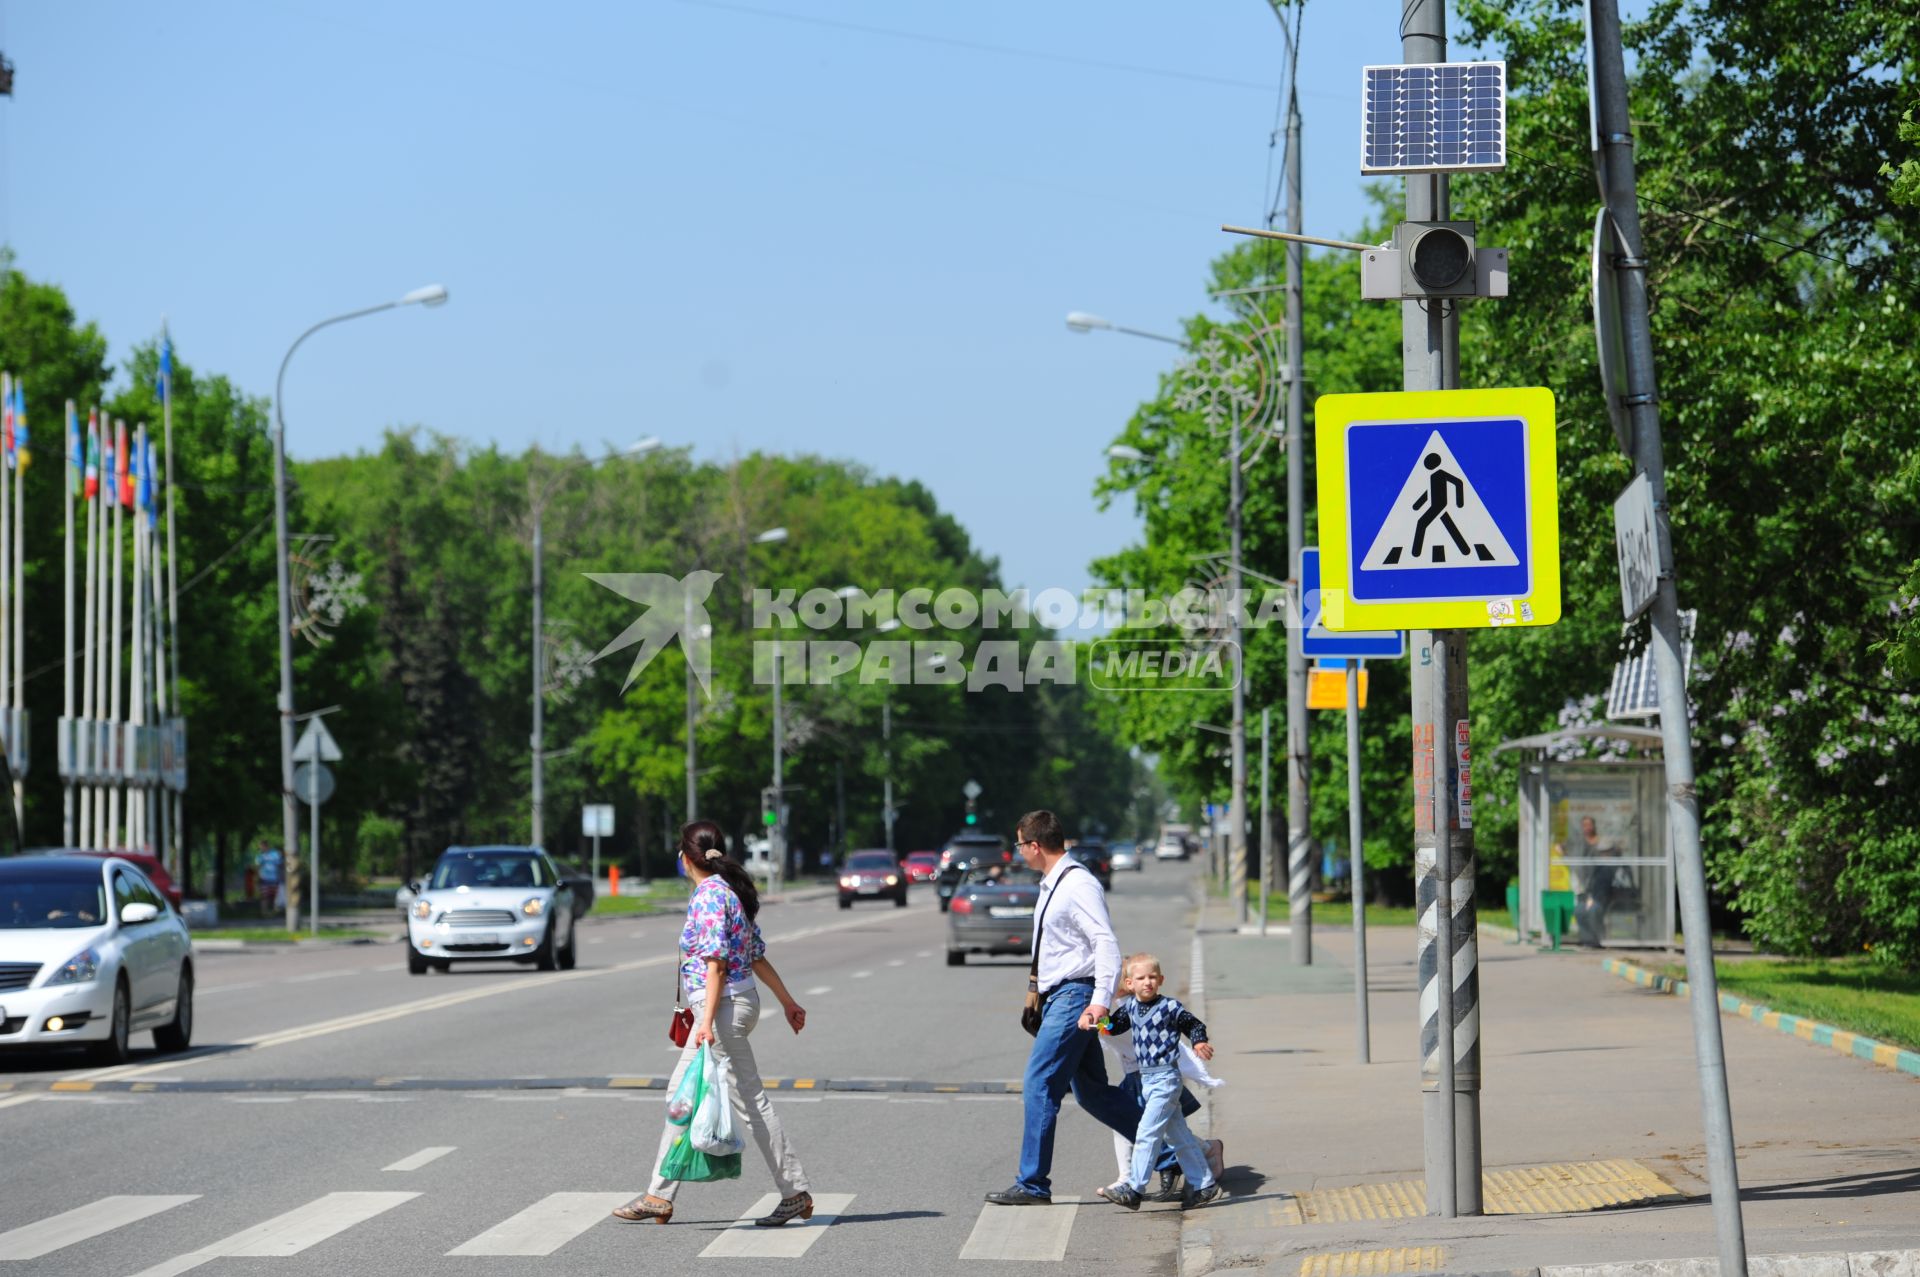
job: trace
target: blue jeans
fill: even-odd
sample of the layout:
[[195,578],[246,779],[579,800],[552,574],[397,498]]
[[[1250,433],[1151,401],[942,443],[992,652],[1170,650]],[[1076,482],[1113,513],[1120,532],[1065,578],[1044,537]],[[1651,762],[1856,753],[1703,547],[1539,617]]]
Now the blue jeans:
[[1031,1049],[1023,1083],[1024,1124],[1017,1188],[1035,1195],[1050,1196],[1050,1171],[1058,1112],[1066,1092],[1071,1089],[1083,1110],[1100,1122],[1133,1140],[1141,1113],[1120,1088],[1108,1083],[1096,1031],[1079,1029],[1078,1020],[1092,1000],[1091,984],[1062,984],[1049,993],[1042,1007],[1042,1023]]
[[[1139,1072],[1135,1071],[1125,1075],[1119,1085],[1120,1089],[1137,1111],[1144,1112],[1146,1103]],[[1179,1095],[1180,1111],[1183,1116],[1189,1116],[1198,1111],[1201,1105],[1190,1089],[1182,1085]],[[1178,1161],[1171,1147],[1163,1147],[1154,1167],[1161,1172],[1170,1172],[1178,1168]]]
[[1128,1183],[1137,1192],[1144,1191],[1152,1173],[1162,1140],[1170,1148],[1189,1184],[1194,1190],[1203,1190],[1213,1183],[1203,1146],[1190,1129],[1180,1111],[1180,1099],[1183,1083],[1177,1064],[1143,1068],[1140,1076],[1145,1108],[1139,1119]]

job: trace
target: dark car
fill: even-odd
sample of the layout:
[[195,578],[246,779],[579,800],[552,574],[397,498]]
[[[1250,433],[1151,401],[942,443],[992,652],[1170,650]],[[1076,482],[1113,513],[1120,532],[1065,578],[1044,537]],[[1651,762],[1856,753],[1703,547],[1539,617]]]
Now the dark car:
[[597,897],[595,880],[590,872],[571,862],[553,859],[553,863],[559,874],[562,885],[572,892],[575,900],[574,914],[576,918],[585,916],[591,909]]
[[936,884],[941,912],[947,911],[952,897],[967,871],[977,866],[997,864],[1005,866],[1013,861],[1003,839],[996,835],[981,833],[961,833],[951,839],[941,853]]
[[968,953],[1001,954],[1029,954],[1033,918],[1040,891],[1041,874],[1025,865],[988,864],[966,871],[952,896],[949,914],[949,935],[946,960],[949,966],[964,965]]
[[849,910],[856,899],[891,898],[897,907],[906,907],[908,903],[909,879],[894,852],[883,850],[854,851],[847,856],[839,878],[839,907]]
[[1068,848],[1068,854],[1093,873],[1103,888],[1110,890],[1112,885],[1112,862],[1105,843],[1098,840],[1080,840]]
[[123,850],[111,851],[60,848],[34,852],[30,854],[85,856],[98,859],[117,858],[136,865],[152,884],[179,910],[183,903],[183,895],[158,856],[145,851]]

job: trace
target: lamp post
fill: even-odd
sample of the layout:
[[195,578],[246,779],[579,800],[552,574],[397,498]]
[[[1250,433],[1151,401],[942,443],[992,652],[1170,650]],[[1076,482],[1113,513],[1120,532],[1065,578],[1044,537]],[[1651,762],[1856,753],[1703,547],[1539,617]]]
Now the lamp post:
[[[897,814],[893,799],[893,781],[891,769],[890,727],[891,723],[890,704],[892,684],[890,680],[883,688],[882,736],[883,742],[883,819],[885,830],[885,845],[888,850],[895,850],[895,825]],[[899,628],[900,623],[897,618],[890,617],[875,627],[877,632],[885,633]]]
[[[781,657],[781,642],[776,638],[772,651],[773,707],[772,778],[776,820],[770,831],[769,859],[779,873],[785,873],[787,851],[785,821],[786,817],[783,788],[783,754],[784,738]],[[789,539],[788,529],[782,526],[763,531],[753,538],[754,544],[777,544]]]
[[542,847],[544,832],[544,713],[545,679],[543,577],[544,540],[543,525],[546,507],[558,486],[582,467],[621,457],[642,456],[661,447],[660,438],[648,436],[625,448],[593,458],[572,458],[551,477],[530,502],[532,519],[532,688],[530,844]]
[[[284,439],[283,384],[288,363],[304,341],[323,328],[406,305],[438,306],[449,300],[447,288],[435,283],[411,291],[397,299],[324,319],[304,331],[290,346],[277,373],[275,393],[274,468],[277,592],[277,616],[279,631],[280,680],[278,707],[280,721],[284,856],[286,893],[285,918],[288,931],[298,928],[297,903],[292,889],[298,839],[297,807],[293,784],[294,700],[291,625],[289,542],[286,506],[287,487]],[[317,900],[317,883],[312,885]]]

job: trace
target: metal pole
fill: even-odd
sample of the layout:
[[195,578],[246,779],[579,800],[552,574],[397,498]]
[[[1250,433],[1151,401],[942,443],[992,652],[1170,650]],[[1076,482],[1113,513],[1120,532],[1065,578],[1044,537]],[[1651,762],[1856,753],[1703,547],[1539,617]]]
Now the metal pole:
[[[168,367],[163,368],[163,439],[166,493],[168,614],[170,714],[185,719],[179,688],[179,650],[181,642],[178,603],[178,554],[177,549],[172,421],[172,382],[169,336],[167,340]],[[173,839],[179,846],[178,854],[183,869],[191,870],[191,858],[185,835],[183,794],[176,788],[170,795]],[[185,768],[183,757],[175,761],[179,767]]]
[[1270,797],[1271,707],[1263,707],[1261,739],[1261,858],[1259,932],[1264,937],[1268,932],[1269,909],[1277,858],[1274,853],[1274,840],[1275,826],[1271,816]]
[[772,665],[773,683],[773,756],[772,780],[776,818],[770,833],[770,860],[777,873],[784,873],[786,852],[785,805],[782,784],[784,735],[781,678],[781,643],[777,639],[773,645]]
[[[1412,688],[1416,783],[1416,848],[1417,898],[1421,911],[1419,969],[1426,1177],[1430,1213],[1478,1215],[1481,1209],[1476,912],[1473,899],[1474,856],[1470,820],[1452,798],[1456,730],[1467,720],[1465,644],[1459,634],[1416,630]],[[1453,303],[1409,301],[1402,303],[1403,387],[1407,390],[1451,389],[1458,386],[1458,319]],[[1438,63],[1447,61],[1445,0],[1408,0],[1402,15],[1403,62]],[[1449,179],[1442,173],[1406,178],[1406,215],[1410,221],[1443,220],[1451,213]]]
[[1365,911],[1366,893],[1361,795],[1361,742],[1359,712],[1359,660],[1349,660],[1347,667],[1347,722],[1349,813],[1349,858],[1353,914],[1354,974],[1356,1001],[1356,1036],[1358,1061],[1363,1064],[1370,1063],[1370,1024]]
[[698,819],[697,786],[697,745],[695,729],[697,713],[695,673],[691,651],[685,644],[693,640],[691,593],[683,591],[685,609],[682,632],[684,638],[686,706],[685,719],[685,761],[686,821],[690,823]]
[[885,827],[886,848],[893,851],[896,843],[894,833],[896,814],[893,802],[893,787],[891,769],[890,730],[890,686],[883,700],[883,767],[884,771],[883,816]]
[[1232,416],[1229,444],[1230,494],[1229,504],[1230,548],[1228,579],[1229,633],[1233,654],[1233,684],[1231,700],[1231,790],[1228,814],[1228,891],[1233,904],[1235,926],[1245,925],[1248,920],[1247,881],[1247,789],[1245,699],[1245,666],[1240,619],[1243,484],[1240,460],[1241,432],[1238,412]]
[[593,837],[592,848],[592,877],[597,884],[600,877],[601,835],[597,832],[598,827],[596,823],[596,832]]
[[1615,226],[1621,255],[1615,259],[1627,370],[1626,403],[1633,429],[1635,465],[1648,476],[1654,506],[1659,575],[1651,626],[1667,787],[1668,823],[1676,867],[1708,1165],[1721,1273],[1745,1273],[1747,1256],[1715,971],[1679,627],[1677,595],[1652,342],[1621,27],[1616,0],[1590,0],[1590,73],[1593,78],[1594,131],[1603,196]]
[[315,801],[319,787],[318,768],[323,765],[317,761],[310,765],[312,769],[310,782],[313,786],[308,795],[309,833],[310,935],[317,936],[318,932],[320,909],[320,833],[319,802]]
[[[1313,850],[1311,829],[1309,728],[1306,704],[1307,664],[1298,627],[1290,629],[1287,663],[1288,840],[1290,931],[1290,957],[1297,966],[1312,964],[1312,894]],[[1286,334],[1288,354],[1287,456],[1288,560],[1290,574],[1297,583],[1305,537],[1304,525],[1305,495],[1303,332],[1303,248],[1299,242],[1289,242],[1286,249]],[[1286,179],[1289,229],[1296,234],[1301,231],[1301,120],[1295,92],[1289,102]]]
[[531,843],[535,846],[543,846],[544,752],[543,552],[544,497],[533,510],[532,557],[532,633],[531,826]]
[[[71,399],[66,404],[66,437],[64,441],[68,454],[64,501],[64,570],[63,639],[64,719],[60,725],[63,749],[72,733],[75,708],[74,613],[75,555],[74,510],[74,488],[81,478],[71,454],[77,423],[76,407]],[[75,794],[71,775],[63,777],[62,847],[75,847]]]

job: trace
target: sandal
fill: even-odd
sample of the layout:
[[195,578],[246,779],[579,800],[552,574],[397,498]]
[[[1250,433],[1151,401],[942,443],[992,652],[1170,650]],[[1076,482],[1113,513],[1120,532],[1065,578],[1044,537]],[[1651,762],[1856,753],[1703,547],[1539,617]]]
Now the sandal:
[[614,1209],[611,1213],[613,1217],[628,1222],[662,1224],[670,1223],[673,1213],[672,1202],[664,1202],[659,1207],[650,1203],[655,1200],[644,1196],[635,1201]]
[[811,1219],[815,1207],[810,1193],[802,1192],[792,1197],[782,1199],[772,1213],[755,1221],[757,1227],[779,1227],[796,1218]]

